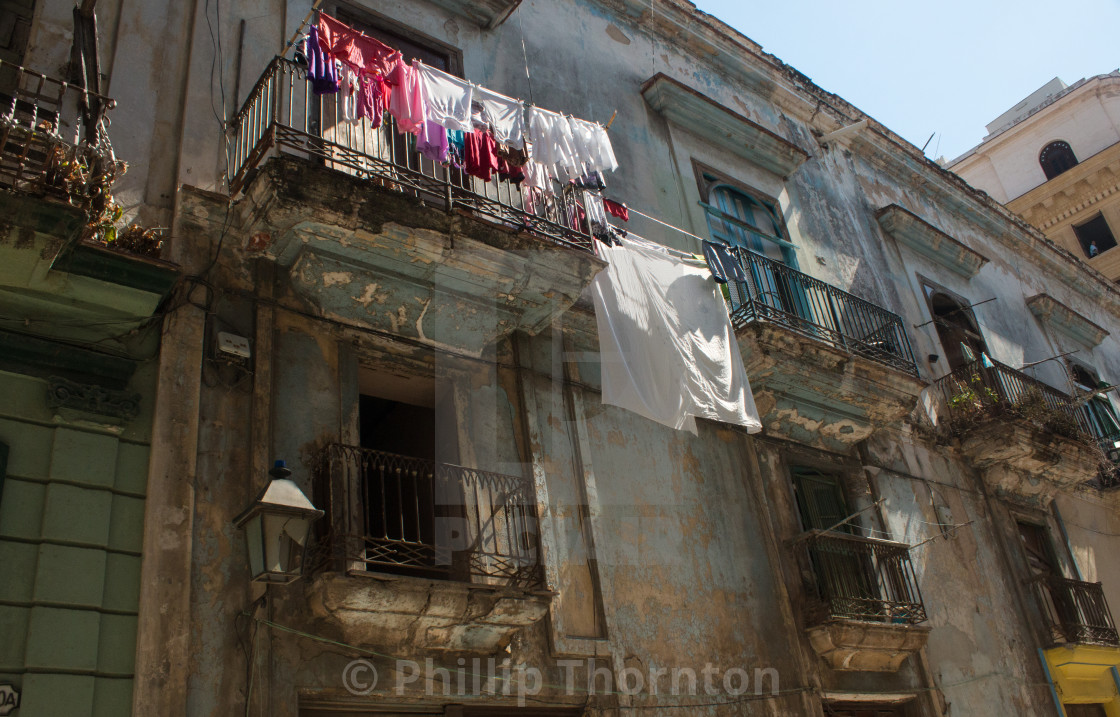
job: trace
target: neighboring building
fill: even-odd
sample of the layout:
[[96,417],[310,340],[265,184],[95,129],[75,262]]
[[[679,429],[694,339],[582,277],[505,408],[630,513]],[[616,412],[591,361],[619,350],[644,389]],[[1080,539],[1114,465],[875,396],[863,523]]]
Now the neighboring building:
[[1120,109],[1120,70],[1081,80],[1068,87],[1056,77],[987,126],[988,134],[980,144],[944,166],[1026,219],[1050,239],[1115,282],[1120,279],[1120,251],[1112,251],[1120,234]]
[[[342,124],[332,97],[316,98],[296,62],[271,57],[298,29],[312,2],[194,3],[99,1],[102,92],[114,97],[113,150],[130,165],[113,190],[131,219],[168,229],[163,264],[73,240],[85,216],[18,181],[2,199],[13,208],[0,244],[1,330],[17,334],[0,358],[0,442],[8,448],[0,505],[0,546],[9,575],[0,592],[0,694],[21,692],[20,717],[128,714],[145,717],[443,715],[869,715],[899,717],[978,715],[1117,715],[1120,711],[1120,641],[1109,605],[1120,605],[1120,490],[1106,454],[1120,434],[1110,383],[1120,381],[1120,289],[920,151],[685,0],[324,1],[321,9],[477,84],[576,116],[607,122],[619,166],[606,194],[632,205],[627,230],[691,253],[706,236],[738,246],[749,281],[728,285],[729,311],[765,430],[759,434],[701,419],[693,435],[602,403],[597,324],[587,288],[603,268],[586,225],[558,222],[571,190],[529,212],[516,185],[468,179],[416,156],[392,129]],[[59,0],[36,1],[21,62],[38,73],[61,74],[72,56],[74,7]],[[300,496],[268,478],[274,459],[286,460],[293,481],[320,511],[297,582],[251,582],[249,570],[283,566],[299,549]],[[139,413],[113,419],[101,399],[61,405],[55,377],[138,394]],[[248,508],[268,485],[290,506],[280,542],[257,541]],[[4,136],[4,158],[19,158],[37,140]]]
[[[73,171],[78,164],[114,171],[103,124],[82,121],[76,89],[36,73],[2,65],[0,69],[0,147],[0,444],[0,674],[0,684],[16,685],[22,693],[21,715],[127,715],[131,708],[145,513],[162,316],[158,309],[180,276],[176,265],[86,241],[89,198],[101,188],[96,169],[85,179]],[[16,692],[0,690],[0,715],[17,700]]]

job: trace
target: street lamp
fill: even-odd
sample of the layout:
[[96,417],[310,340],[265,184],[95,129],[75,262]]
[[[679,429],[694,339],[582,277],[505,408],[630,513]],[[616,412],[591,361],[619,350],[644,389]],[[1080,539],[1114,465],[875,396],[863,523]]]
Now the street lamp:
[[252,580],[272,584],[288,584],[300,578],[303,557],[310,533],[311,524],[325,513],[318,510],[290,478],[291,472],[282,460],[277,460],[269,473],[273,478],[248,509],[235,519],[235,524],[246,532]]

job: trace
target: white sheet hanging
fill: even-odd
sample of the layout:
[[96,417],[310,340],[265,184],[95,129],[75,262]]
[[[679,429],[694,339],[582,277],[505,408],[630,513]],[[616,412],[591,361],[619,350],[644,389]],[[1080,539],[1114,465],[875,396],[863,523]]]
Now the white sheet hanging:
[[597,252],[610,263],[591,284],[596,313],[600,346],[603,403],[622,407],[670,427],[696,432],[694,416],[744,426],[752,434],[762,429],[724,300],[704,263],[680,259],[644,242],[623,238],[621,247],[608,248],[596,242]]

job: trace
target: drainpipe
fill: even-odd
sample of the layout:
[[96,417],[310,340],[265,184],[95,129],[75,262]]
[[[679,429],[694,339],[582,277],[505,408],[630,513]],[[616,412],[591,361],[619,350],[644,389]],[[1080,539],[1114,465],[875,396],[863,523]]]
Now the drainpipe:
[[[1057,713],[1061,717],[1066,717],[1066,713],[1058,695],[1044,652],[1042,648],[1038,648],[1038,653],[1046,679]],[[1114,681],[1116,678],[1116,668],[1112,667]]]

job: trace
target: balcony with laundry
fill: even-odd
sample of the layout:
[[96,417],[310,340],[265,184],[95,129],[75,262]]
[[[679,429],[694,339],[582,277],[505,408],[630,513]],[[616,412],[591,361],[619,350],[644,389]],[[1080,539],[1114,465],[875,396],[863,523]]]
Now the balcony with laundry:
[[[768,431],[805,444],[841,451],[866,438],[874,429],[895,423],[911,412],[925,384],[919,377],[901,316],[798,270],[781,261],[741,247],[729,248],[742,270],[739,280],[728,281],[726,297],[762,422]],[[744,227],[744,231],[758,233],[754,227]],[[720,221],[729,222],[734,218],[724,216]]]
[[[563,117],[537,108],[527,112],[522,103],[459,78],[449,60],[442,68],[414,62],[357,28],[322,15],[312,26],[316,39],[350,33],[363,48],[378,47],[388,54],[359,68],[350,57],[324,49],[342,45],[334,40],[306,40],[296,58],[277,57],[269,64],[231,122],[228,176],[230,195],[242,199],[239,221],[247,254],[272,259],[288,273],[295,291],[330,317],[477,352],[512,330],[538,331],[573,304],[603,264],[594,255],[582,187],[547,177],[544,163],[527,163],[525,139],[534,116]],[[407,88],[412,81],[425,83],[423,112],[408,106]],[[442,87],[446,113],[437,115],[431,87]],[[325,80],[319,68],[325,60],[340,75]],[[593,123],[582,123],[592,134],[603,129]]]
[[[0,350],[10,360],[23,359],[59,376],[91,381],[103,387],[123,388],[137,363],[111,354],[113,347],[128,352],[121,337],[151,316],[179,278],[178,267],[157,258],[159,237],[135,225],[121,227],[120,209],[112,201],[113,182],[126,168],[114,156],[106,127],[115,102],[83,87],[0,60],[0,238],[0,290],[8,312],[37,317],[40,321],[0,330]],[[100,346],[104,351],[76,347],[65,354],[58,352],[54,339]]]
[[544,589],[544,573],[539,549],[535,488],[529,479],[356,446],[332,444],[323,451],[315,488],[316,502],[327,511],[315,552],[309,595],[314,614],[339,626],[350,642],[388,649],[405,645],[422,649],[491,653],[507,644],[515,632],[541,620],[548,612],[553,594]]
[[1059,489],[1074,487],[1098,478],[1105,457],[1098,444],[1092,416],[1084,402],[1021,371],[994,360],[983,353],[979,357],[965,363],[937,381],[932,388],[932,410],[940,432],[959,441],[960,450],[983,475],[997,493],[1046,504]]

